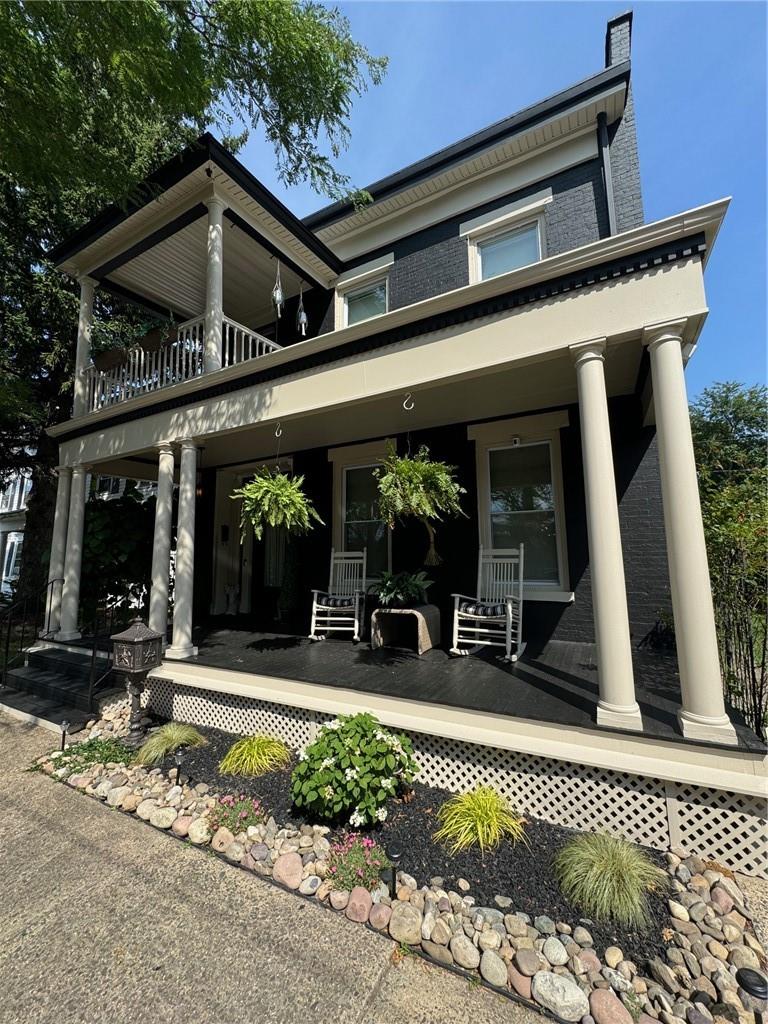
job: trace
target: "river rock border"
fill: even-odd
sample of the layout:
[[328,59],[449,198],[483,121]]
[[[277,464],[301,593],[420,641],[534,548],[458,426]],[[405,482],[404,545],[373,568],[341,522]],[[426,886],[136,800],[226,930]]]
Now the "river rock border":
[[[82,774],[57,764],[59,751],[39,758],[36,766],[53,778],[194,845],[207,846],[229,862],[327,906],[446,967],[463,971],[501,992],[570,1024],[755,1024],[754,1010],[761,1008],[739,986],[734,975],[741,966],[765,971],[768,955],[755,934],[745,896],[729,872],[679,850],[666,853],[671,888],[666,956],[638,965],[625,958],[622,949],[611,945],[599,957],[585,919],[572,923],[554,921],[544,913],[534,917],[515,911],[509,898],[497,894],[494,907],[477,907],[465,880],[457,880],[458,891],[446,890],[441,877],[422,885],[405,872],[398,872],[395,900],[382,882],[373,892],[359,886],[350,892],[332,889],[326,858],[330,848],[327,826],[282,827],[272,818],[237,835],[222,827],[212,834],[207,818],[217,799],[204,782],[191,787],[175,773],[114,763],[92,765]],[[80,738],[127,735],[127,708],[104,711],[101,720],[91,723]]]

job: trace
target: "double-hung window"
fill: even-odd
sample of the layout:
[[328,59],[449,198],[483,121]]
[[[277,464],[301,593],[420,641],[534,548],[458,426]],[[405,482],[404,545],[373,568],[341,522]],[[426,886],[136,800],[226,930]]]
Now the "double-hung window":
[[344,272],[336,281],[335,320],[336,329],[341,329],[379,317],[390,311],[390,270],[394,263],[394,253],[388,253]]
[[388,311],[388,280],[384,278],[348,292],[344,296],[347,326],[382,315]]
[[525,225],[493,235],[485,240],[478,240],[477,247],[479,266],[479,280],[485,280],[536,262],[541,258],[540,233],[538,220]]
[[378,505],[378,482],[374,474],[377,465],[344,467],[343,506],[343,543],[345,551],[357,551],[367,548],[367,573],[369,577],[376,577],[390,568],[390,532],[380,515]]
[[467,239],[469,259],[469,279],[471,284],[499,276],[540,261],[545,254],[544,235],[544,223],[546,207],[553,201],[552,190],[548,188],[538,193],[475,217],[461,224],[459,228],[460,236]]

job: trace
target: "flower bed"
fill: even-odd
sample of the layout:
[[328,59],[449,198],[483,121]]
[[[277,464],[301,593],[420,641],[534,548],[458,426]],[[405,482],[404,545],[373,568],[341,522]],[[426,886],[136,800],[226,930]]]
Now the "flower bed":
[[[290,803],[291,766],[253,779],[220,775],[218,765],[234,737],[203,728],[208,743],[185,752],[180,786],[172,756],[156,768],[86,762],[88,758],[53,755],[40,759],[40,768],[67,784],[195,845],[208,846],[227,860],[307,896],[422,952],[434,961],[476,974],[489,984],[567,1020],[587,1024],[651,1024],[651,1019],[668,1024],[750,1024],[752,1003],[734,978],[738,967],[765,968],[765,952],[754,934],[743,894],[728,872],[678,851],[659,858],[669,876],[669,895],[650,895],[650,927],[646,933],[590,921],[564,898],[552,872],[552,858],[573,833],[541,822],[527,821],[528,844],[504,845],[483,855],[475,848],[452,855],[433,841],[438,810],[450,795],[415,784],[412,799],[388,799],[386,820],[358,836],[337,822],[319,824],[300,815]],[[403,855],[394,899],[375,875],[385,867],[386,848],[398,845]],[[126,734],[125,714],[116,713],[90,730],[101,739]],[[368,886],[352,884],[358,878]]]

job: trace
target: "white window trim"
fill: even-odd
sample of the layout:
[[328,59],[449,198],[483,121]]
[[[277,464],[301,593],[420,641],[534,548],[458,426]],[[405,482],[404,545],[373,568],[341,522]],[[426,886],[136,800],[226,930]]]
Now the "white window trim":
[[[337,280],[335,287],[334,314],[335,328],[338,330],[348,326],[347,307],[347,298],[357,292],[371,287],[383,282],[386,287],[385,313],[389,311],[389,271],[394,262],[394,253],[388,253],[343,273]],[[383,314],[378,314],[367,319],[372,320]],[[361,323],[366,321],[357,321]]]
[[475,440],[478,508],[479,543],[485,548],[491,548],[490,489],[490,451],[526,444],[549,443],[556,531],[556,541],[559,583],[524,583],[524,596],[525,600],[570,603],[575,599],[569,584],[563,483],[562,478],[562,456],[560,442],[560,428],[568,425],[569,421],[567,410],[552,413],[514,418],[469,426],[467,430],[468,440]]
[[550,188],[531,201],[519,201],[475,218],[460,225],[459,235],[467,239],[468,245],[469,273],[469,284],[476,284],[483,280],[480,250],[482,244],[508,233],[529,226],[535,226],[537,230],[539,255],[535,262],[539,262],[544,258],[545,246],[545,237],[544,214],[547,205],[554,200]]
[[[388,445],[394,445],[393,439],[383,439],[377,441],[329,449],[328,460],[333,464],[333,510],[332,533],[334,549],[341,552],[344,548],[344,537],[346,490],[346,470],[373,467],[382,464],[386,456]],[[387,530],[388,541],[387,568],[390,572],[392,568],[392,530]]]

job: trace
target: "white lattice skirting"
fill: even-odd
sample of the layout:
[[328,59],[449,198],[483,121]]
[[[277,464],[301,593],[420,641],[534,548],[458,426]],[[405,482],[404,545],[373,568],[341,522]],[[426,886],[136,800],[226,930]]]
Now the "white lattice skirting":
[[[411,732],[416,757],[421,767],[419,782],[453,791],[465,791],[480,783],[490,784],[509,797],[523,812],[551,823],[587,831],[607,831],[659,850],[676,845],[744,873],[768,879],[768,820],[764,801],[758,798],[626,773]],[[192,687],[161,679],[150,679],[145,699],[152,710],[163,717],[216,728],[236,734],[265,733],[281,739],[295,749],[312,742],[320,726],[332,716],[305,709]]]

